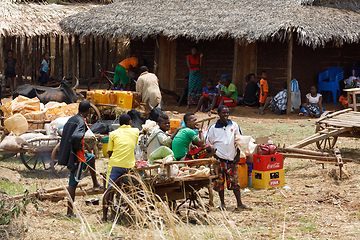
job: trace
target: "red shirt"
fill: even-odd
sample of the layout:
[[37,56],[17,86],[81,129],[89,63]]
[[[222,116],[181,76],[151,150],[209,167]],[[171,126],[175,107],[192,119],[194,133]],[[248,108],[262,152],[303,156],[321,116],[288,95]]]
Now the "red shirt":
[[[187,55],[187,57],[190,61],[190,65],[199,65],[200,59],[199,55],[198,57],[197,55],[196,58],[195,57],[194,59],[192,55]],[[195,71],[199,70],[199,67],[194,67],[196,68],[189,68],[190,71]]]

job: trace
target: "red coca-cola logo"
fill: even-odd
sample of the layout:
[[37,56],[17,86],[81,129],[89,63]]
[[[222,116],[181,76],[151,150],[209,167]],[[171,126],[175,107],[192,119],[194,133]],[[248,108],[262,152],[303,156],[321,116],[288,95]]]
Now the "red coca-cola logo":
[[280,163],[279,162],[275,162],[277,163],[269,164],[267,165],[267,169],[272,169],[279,168],[280,167]]
[[279,180],[272,180],[270,181],[269,182],[269,186],[278,186],[279,185],[281,181]]

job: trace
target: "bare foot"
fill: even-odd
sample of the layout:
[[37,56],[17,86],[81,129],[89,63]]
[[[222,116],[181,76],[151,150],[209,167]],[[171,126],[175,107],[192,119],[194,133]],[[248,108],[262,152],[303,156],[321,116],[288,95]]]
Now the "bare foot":
[[239,206],[238,206],[233,210],[236,211],[240,211],[245,210],[252,211],[252,208],[244,204],[243,204]]
[[190,109],[190,105],[187,105],[186,111],[187,110],[189,110]]
[[226,211],[226,209],[225,204],[221,204],[221,205],[217,207],[220,211]]

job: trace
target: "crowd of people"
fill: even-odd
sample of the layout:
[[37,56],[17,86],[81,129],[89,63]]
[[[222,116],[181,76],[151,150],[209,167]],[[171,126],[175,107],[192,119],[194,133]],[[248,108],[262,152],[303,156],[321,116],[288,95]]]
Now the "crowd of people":
[[[224,195],[225,183],[229,191],[233,191],[237,201],[237,205],[236,210],[251,210],[251,208],[243,204],[241,200],[240,188],[237,170],[237,164],[240,160],[240,151],[235,145],[235,141],[236,137],[242,134],[238,124],[229,119],[229,111],[228,107],[224,105],[220,105],[217,110],[220,119],[214,124],[210,126],[205,137],[195,114],[191,112],[184,115],[184,119],[185,126],[179,128],[171,135],[167,133],[170,127],[170,121],[168,116],[163,114],[159,117],[157,123],[160,129],[153,131],[149,138],[148,155],[163,146],[168,147],[173,153],[174,160],[179,161],[198,159],[213,157],[217,158],[220,162],[217,166],[221,177],[214,181],[213,189],[219,193],[221,204],[218,209],[225,210],[226,206]],[[89,113],[90,105],[88,101],[84,101],[79,104],[78,114],[70,118],[63,128],[62,140],[60,144],[59,153],[59,164],[67,166],[70,171],[69,186],[68,188],[71,199],[68,203],[68,208],[67,215],[72,216],[74,215],[73,207],[72,203],[75,198],[75,191],[81,176],[82,170],[87,166],[89,166],[94,189],[106,188],[103,198],[103,220],[107,222],[109,191],[117,179],[135,166],[136,161],[134,151],[139,139],[139,129],[131,127],[131,117],[127,114],[122,114],[119,118],[120,127],[109,134],[108,151],[109,157],[109,161],[106,172],[107,186],[101,186],[97,180],[94,155],[84,152],[84,136],[88,128],[85,119]]]

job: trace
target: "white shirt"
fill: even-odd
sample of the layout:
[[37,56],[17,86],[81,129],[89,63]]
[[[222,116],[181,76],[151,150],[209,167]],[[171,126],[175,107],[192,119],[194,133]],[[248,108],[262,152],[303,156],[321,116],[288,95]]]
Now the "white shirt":
[[159,104],[162,98],[161,93],[159,86],[159,81],[156,75],[151,73],[145,72],[139,76],[139,77],[136,84],[136,92],[140,93],[142,97],[142,102],[146,102],[149,97],[149,102],[152,107],[154,107]]
[[309,103],[312,104],[318,104],[319,102],[319,98],[323,96],[322,95],[318,93],[317,92],[317,96],[316,97],[312,97],[311,94],[312,93],[309,93],[305,96],[309,99]]
[[207,144],[210,144],[214,146],[216,150],[216,154],[218,157],[226,160],[233,161],[236,155],[237,151],[235,147],[235,135],[242,135],[238,124],[229,120],[227,126],[223,126],[219,124],[220,119],[217,122],[209,127],[205,140]]

